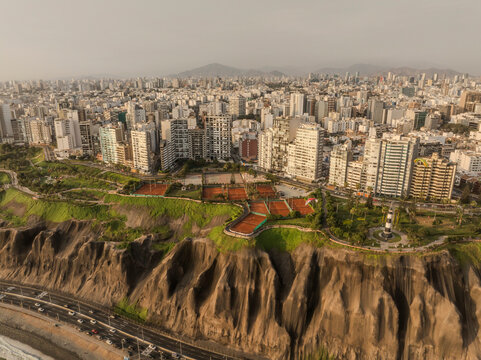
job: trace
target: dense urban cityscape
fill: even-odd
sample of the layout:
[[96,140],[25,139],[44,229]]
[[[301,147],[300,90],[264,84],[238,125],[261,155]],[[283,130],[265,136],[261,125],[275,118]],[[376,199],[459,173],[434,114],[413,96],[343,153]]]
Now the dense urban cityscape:
[[327,1],[307,0],[180,1],[128,0],[19,0],[3,3],[0,25],[0,309],[0,360],[467,360],[481,359],[481,52],[480,0]]
[[439,201],[451,201],[454,187],[468,186],[477,194],[481,169],[480,132],[481,114],[481,82],[466,74],[450,77],[438,73],[403,76],[389,72],[378,76],[311,74],[306,78],[291,78],[284,76],[241,78],[167,78],[116,80],[110,79],[7,82],[1,83],[1,136],[3,143],[51,146],[55,159],[93,159],[146,175],[153,175],[174,170],[185,160],[232,161],[257,169],[302,182],[327,184],[381,196]]

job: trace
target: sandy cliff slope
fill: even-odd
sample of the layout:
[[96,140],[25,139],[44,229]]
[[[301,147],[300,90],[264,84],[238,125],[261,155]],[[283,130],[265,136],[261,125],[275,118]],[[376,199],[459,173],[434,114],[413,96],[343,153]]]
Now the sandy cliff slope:
[[470,266],[461,266],[447,253],[425,256],[381,256],[374,258],[347,250],[302,246],[290,254],[247,249],[230,253],[219,253],[209,240],[201,239],[181,242],[164,258],[150,249],[149,237],[140,238],[127,250],[117,250],[113,244],[95,241],[88,222],[69,221],[52,230],[39,226],[18,230],[0,229],[0,278],[41,285],[109,305],[125,297],[149,310],[150,320],[173,332],[196,338],[209,339],[246,352],[274,359],[298,359],[322,347],[341,358],[352,359],[481,359],[479,326],[481,315],[481,282],[478,270]]

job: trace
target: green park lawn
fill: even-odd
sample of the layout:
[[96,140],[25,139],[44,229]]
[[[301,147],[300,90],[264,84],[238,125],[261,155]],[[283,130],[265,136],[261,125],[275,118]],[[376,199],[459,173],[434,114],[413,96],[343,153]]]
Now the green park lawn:
[[0,172],[0,185],[7,184],[9,184],[11,181],[9,174],[8,174],[4,172]]

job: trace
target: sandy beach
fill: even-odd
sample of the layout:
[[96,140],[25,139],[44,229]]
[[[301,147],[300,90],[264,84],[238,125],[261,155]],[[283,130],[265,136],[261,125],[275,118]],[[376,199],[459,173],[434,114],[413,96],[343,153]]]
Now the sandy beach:
[[77,331],[73,327],[60,323],[59,327],[54,326],[55,322],[49,319],[46,319],[33,312],[26,310],[19,309],[13,306],[4,304],[0,304],[0,334],[27,345],[56,360],[70,359],[75,360],[85,359],[102,360],[114,360],[123,359],[124,354],[120,351]]

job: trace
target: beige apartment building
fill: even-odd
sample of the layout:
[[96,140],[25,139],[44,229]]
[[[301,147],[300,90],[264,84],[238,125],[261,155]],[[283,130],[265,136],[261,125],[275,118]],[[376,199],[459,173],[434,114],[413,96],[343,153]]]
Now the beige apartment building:
[[416,198],[438,200],[447,200],[451,199],[456,170],[456,164],[452,163],[445,159],[440,157],[436,152],[429,158],[418,158],[414,160],[410,192],[410,196]]

